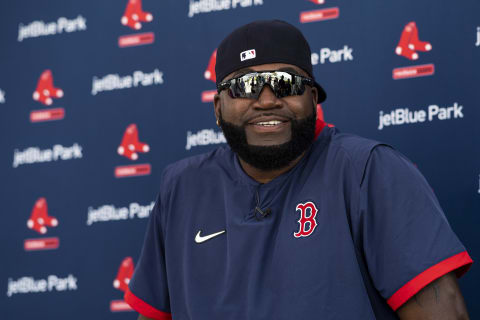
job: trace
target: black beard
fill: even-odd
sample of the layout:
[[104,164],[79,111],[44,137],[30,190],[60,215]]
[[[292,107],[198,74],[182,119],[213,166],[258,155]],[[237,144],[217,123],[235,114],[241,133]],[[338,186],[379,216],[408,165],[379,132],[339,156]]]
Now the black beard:
[[300,120],[290,120],[291,124],[291,140],[285,143],[279,145],[265,146],[257,146],[248,144],[246,135],[245,126],[238,126],[224,120],[220,114],[219,120],[220,126],[228,143],[233,151],[243,160],[254,167],[261,170],[267,171],[271,171],[287,167],[291,162],[297,158],[312,145],[315,137],[316,114],[314,111],[312,115]]

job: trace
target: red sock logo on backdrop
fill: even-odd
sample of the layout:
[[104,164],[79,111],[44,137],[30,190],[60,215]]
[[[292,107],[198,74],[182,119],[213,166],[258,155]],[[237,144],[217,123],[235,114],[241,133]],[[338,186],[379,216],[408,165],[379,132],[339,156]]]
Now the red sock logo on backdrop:
[[120,145],[117,150],[118,154],[126,157],[132,160],[138,160],[138,152],[144,153],[149,152],[150,149],[148,144],[139,141],[138,134],[138,129],[136,124],[130,124],[127,128],[124,134]]
[[395,54],[403,56],[411,60],[416,60],[420,57],[416,51],[420,51],[424,52],[432,50],[432,45],[428,42],[419,40],[418,29],[415,22],[409,22],[404,28],[399,42],[395,50]]
[[[117,151],[118,154],[127,158],[133,161],[137,160],[139,157],[138,153],[146,153],[150,151],[150,148],[148,144],[140,141],[139,136],[137,125],[133,123],[128,126],[124,133],[120,146],[118,146]],[[149,175],[151,172],[151,165],[147,163],[143,164],[138,164],[122,166],[116,166],[114,173],[115,177],[120,178],[136,176],[140,176]]]
[[[395,49],[395,53],[400,56],[412,61],[416,61],[420,58],[418,52],[425,52],[433,50],[430,42],[420,40],[418,28],[415,22],[412,21],[405,25],[398,43]],[[433,75],[435,71],[435,67],[433,63],[428,64],[412,65],[394,68],[392,72],[392,78],[395,80],[406,79]]]
[[36,89],[33,94],[33,99],[40,102],[45,105],[51,105],[53,102],[52,98],[59,98],[63,97],[64,93],[62,89],[54,87],[53,82],[53,78],[51,70],[46,69],[41,75],[38,81]]
[[153,15],[150,13],[142,10],[142,0],[129,0],[126,7],[124,14],[121,19],[122,24],[131,28],[135,30],[139,30],[142,26],[140,22],[151,22],[153,19]]
[[[328,20],[335,19],[339,18],[340,12],[339,7],[332,7],[328,8],[325,8],[313,10],[304,11],[300,12],[300,16],[299,17],[300,23],[308,23]],[[322,5],[325,4],[325,0],[308,0],[308,1],[318,5]]]
[[122,262],[118,270],[117,275],[113,283],[114,288],[118,289],[124,292],[127,290],[129,282],[133,275],[134,269],[133,259],[130,257],[126,257]]
[[[128,2],[124,13],[121,19],[121,23],[126,26],[134,30],[140,30],[142,26],[141,22],[149,22],[153,21],[153,17],[152,13],[143,11],[142,6],[142,0],[128,0]],[[118,46],[121,48],[151,44],[155,41],[155,36],[153,32],[146,32],[144,33],[139,33],[133,34],[123,35],[118,38]]]
[[[51,105],[53,102],[52,98],[59,98],[63,97],[64,93],[62,89],[55,87],[53,83],[53,78],[51,70],[46,69],[41,75],[38,81],[37,86],[33,94],[33,99],[45,105]],[[65,112],[64,108],[54,108],[50,109],[36,110],[31,111],[30,116],[30,122],[39,122],[55,120],[62,120],[65,116]]]
[[212,54],[209,61],[206,71],[205,70],[204,75],[205,79],[210,80],[213,82],[216,82],[216,75],[215,71],[216,59],[217,50],[215,50]]
[[36,202],[32,210],[31,215],[27,222],[27,227],[41,234],[45,234],[47,231],[47,227],[56,227],[58,224],[58,220],[54,217],[48,215],[48,211],[46,199],[41,196]]
[[[124,292],[127,292],[129,282],[133,275],[134,271],[134,265],[132,257],[127,257],[123,259],[123,260],[118,270],[117,275],[113,282],[113,287]],[[124,300],[112,300],[110,303],[110,308],[111,312],[134,311]]]
[[[27,221],[27,227],[33,230],[42,235],[47,233],[47,227],[54,227],[58,226],[58,221],[55,217],[48,215],[48,208],[46,199],[42,197],[35,202],[31,212],[30,217]],[[24,239],[24,248],[26,251],[49,250],[58,248],[60,242],[58,237],[52,237],[48,238]]]
[[[210,58],[209,61],[207,68],[204,73],[205,80],[209,80],[215,83],[216,81],[216,75],[215,71],[216,59],[217,49],[215,49]],[[217,90],[206,90],[201,93],[201,101],[205,103],[209,102],[213,102],[214,95],[217,93]]]

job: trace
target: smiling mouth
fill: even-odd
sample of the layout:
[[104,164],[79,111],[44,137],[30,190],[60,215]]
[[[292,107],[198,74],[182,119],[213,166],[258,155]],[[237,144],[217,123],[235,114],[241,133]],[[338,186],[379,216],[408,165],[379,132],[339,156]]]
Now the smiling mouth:
[[266,127],[271,127],[279,125],[288,121],[270,120],[272,121],[262,121],[253,123],[254,125]]

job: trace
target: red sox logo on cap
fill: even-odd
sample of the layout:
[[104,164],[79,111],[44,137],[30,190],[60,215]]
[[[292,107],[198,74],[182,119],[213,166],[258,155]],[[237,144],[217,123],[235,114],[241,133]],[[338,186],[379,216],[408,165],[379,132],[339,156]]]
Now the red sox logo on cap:
[[294,235],[295,238],[306,237],[311,235],[315,229],[317,225],[316,218],[318,211],[314,203],[309,201],[305,203],[301,203],[296,206],[296,211],[300,211],[300,219],[297,221],[300,225],[298,232],[295,232]]

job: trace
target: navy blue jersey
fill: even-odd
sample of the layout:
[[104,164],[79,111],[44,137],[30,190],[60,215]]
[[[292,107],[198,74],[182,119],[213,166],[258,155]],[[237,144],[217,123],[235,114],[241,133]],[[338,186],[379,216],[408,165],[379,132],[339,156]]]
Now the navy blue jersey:
[[143,315],[155,319],[194,320],[257,319],[396,319],[395,310],[430,282],[454,269],[459,277],[473,262],[450,227],[431,188],[412,163],[391,147],[326,127],[300,162],[291,170],[266,184],[257,183],[243,171],[236,156],[227,145],[207,154],[184,159],[166,168],[162,176],[161,189],[149,222],[143,249],[125,298],[132,307]]

